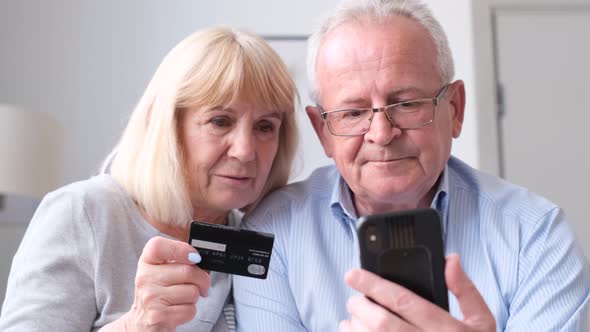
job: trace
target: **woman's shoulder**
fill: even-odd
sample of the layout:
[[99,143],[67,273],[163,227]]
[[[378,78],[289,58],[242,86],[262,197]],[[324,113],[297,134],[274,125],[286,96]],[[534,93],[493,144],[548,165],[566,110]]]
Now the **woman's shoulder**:
[[99,174],[88,179],[71,183],[56,190],[48,194],[43,200],[39,208],[42,212],[49,209],[66,214],[74,214],[85,219],[98,220],[105,218],[111,218],[118,215],[127,215],[131,212],[136,213],[132,197],[126,192],[114,178],[107,174]]
[[47,195],[48,197],[69,195],[83,197],[100,197],[109,196],[114,194],[119,195],[123,192],[123,188],[118,183],[115,179],[108,174],[100,174],[84,180],[73,182],[57,189]]

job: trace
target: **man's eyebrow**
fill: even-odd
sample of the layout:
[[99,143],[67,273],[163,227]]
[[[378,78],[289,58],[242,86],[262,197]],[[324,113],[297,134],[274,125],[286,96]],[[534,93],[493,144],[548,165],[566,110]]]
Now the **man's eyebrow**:
[[333,104],[329,109],[325,109],[325,111],[341,110],[347,108],[365,108],[370,107],[371,102],[370,97],[365,97],[358,94],[352,93],[347,93],[351,91],[341,91]]
[[[406,87],[398,89],[392,91],[387,94],[387,98],[388,102],[395,102],[401,99],[409,99],[407,98],[401,98],[402,96],[407,95],[413,95],[417,97],[411,97],[411,99],[418,98],[427,98],[427,91],[416,87]],[[363,98],[359,97],[352,97],[348,98],[344,98],[340,103],[340,105],[370,105],[363,108],[371,108],[370,103],[370,99]]]
[[350,98],[346,98],[341,101],[340,104],[345,105],[357,105],[362,104],[360,105],[367,103],[367,99],[363,98],[356,98],[352,97]]
[[395,90],[394,90],[388,93],[387,97],[389,98],[387,99],[393,99],[398,98],[402,95],[406,95],[410,94],[419,96],[426,95],[427,91],[424,91],[426,90],[415,87],[407,87]]
[[420,88],[414,87],[409,87],[391,91],[387,96],[387,102],[390,104],[405,101],[413,100],[418,99],[430,98],[434,97],[429,96],[429,91]]

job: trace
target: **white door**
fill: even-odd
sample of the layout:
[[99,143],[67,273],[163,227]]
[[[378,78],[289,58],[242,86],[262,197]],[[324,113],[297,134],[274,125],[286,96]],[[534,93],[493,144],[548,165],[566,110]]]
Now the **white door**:
[[495,23],[498,80],[503,91],[504,113],[500,121],[503,176],[510,181],[524,186],[554,201],[564,209],[570,220],[587,257],[590,257],[590,45],[590,4],[573,6],[536,7],[532,5],[516,7],[501,7],[495,11]]

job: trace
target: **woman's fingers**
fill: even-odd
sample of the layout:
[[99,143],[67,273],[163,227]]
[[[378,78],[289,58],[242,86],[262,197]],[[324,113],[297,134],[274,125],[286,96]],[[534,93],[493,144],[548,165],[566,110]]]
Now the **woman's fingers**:
[[132,319],[132,323],[134,326],[136,331],[176,331],[176,327],[189,321],[196,315],[196,306],[193,304],[185,304],[183,305],[176,305],[163,307],[158,310],[141,310],[137,311]]
[[154,285],[151,287],[143,289],[138,295],[142,303],[147,304],[149,303],[154,306],[161,307],[188,304],[196,304],[199,297],[199,291],[198,287],[192,284],[180,284],[182,285],[164,286],[160,286]]
[[176,240],[169,239],[158,236],[149,240],[146,244],[140,258],[140,262],[153,265],[172,263],[171,262],[186,264],[195,264],[188,259],[189,254],[197,252],[196,249],[191,246],[187,243]]
[[135,297],[133,307],[129,313],[135,329],[149,331],[153,330],[174,331],[177,326],[191,320],[196,313],[196,304],[200,296],[207,296],[211,281],[208,273],[197,266],[189,258],[189,254],[195,254],[196,250],[186,243],[161,237],[154,237],[145,246],[139,261],[135,282]]
[[154,284],[162,286],[170,286],[180,284],[193,284],[197,286],[202,297],[206,297],[210,286],[210,274],[193,264],[189,265],[176,263],[168,263],[170,264],[150,265],[144,265],[140,277],[139,272],[136,280],[145,284]]

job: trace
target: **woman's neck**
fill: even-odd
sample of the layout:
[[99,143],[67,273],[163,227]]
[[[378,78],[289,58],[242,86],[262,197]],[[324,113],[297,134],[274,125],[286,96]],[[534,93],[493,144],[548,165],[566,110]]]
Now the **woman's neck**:
[[[140,207],[138,207],[141,214],[147,222],[160,232],[182,241],[186,241],[189,237],[190,231],[190,221],[182,225],[176,225],[156,220],[150,217],[144,209]],[[203,222],[217,224],[227,224],[227,219],[229,212],[221,213],[204,213],[204,211],[194,211],[193,220]]]
[[230,211],[224,211],[200,210],[195,210],[193,214],[193,220],[203,222],[214,224],[220,224],[224,225],[227,224],[227,219]]

